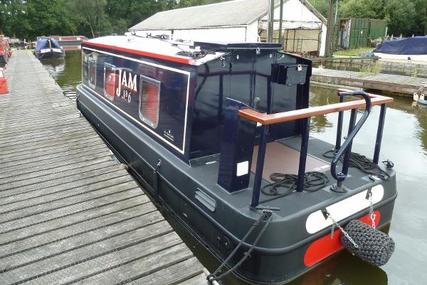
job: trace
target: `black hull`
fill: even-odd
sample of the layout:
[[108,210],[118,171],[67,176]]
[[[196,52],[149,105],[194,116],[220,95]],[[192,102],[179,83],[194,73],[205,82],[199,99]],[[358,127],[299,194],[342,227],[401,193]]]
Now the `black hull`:
[[35,53],[36,57],[40,60],[49,59],[64,58],[65,54],[63,51],[62,53],[56,52],[50,52],[46,53]]
[[[186,229],[214,254],[218,259],[222,260],[228,255],[257,218],[257,213],[248,209],[247,205],[241,208],[232,207],[226,200],[217,199],[216,204],[216,210],[210,211],[198,201],[195,192],[199,189],[208,189],[215,186],[208,183],[209,179],[201,181],[195,170],[183,162],[173,154],[157,143],[140,129],[113,110],[109,106],[83,87],[79,85],[78,90],[77,105],[79,109],[119,156],[129,167],[140,182],[158,202],[165,204],[176,216]],[[265,235],[250,257],[237,270],[236,275],[249,282],[260,284],[284,284],[306,272],[315,266],[305,266],[304,261],[304,255],[312,242],[330,233],[330,227],[311,235],[302,235],[297,229],[305,222],[306,216],[292,215],[292,217],[279,218],[272,223]],[[381,214],[380,228],[390,224],[396,195],[394,172],[390,179],[383,184],[387,196],[375,207]],[[234,265],[243,255],[254,238],[253,235],[230,262],[229,266]],[[367,210],[349,217],[342,221],[344,223],[352,219],[367,215]],[[160,171],[156,174],[155,169],[159,161],[161,161]],[[373,187],[368,183],[366,187]]]

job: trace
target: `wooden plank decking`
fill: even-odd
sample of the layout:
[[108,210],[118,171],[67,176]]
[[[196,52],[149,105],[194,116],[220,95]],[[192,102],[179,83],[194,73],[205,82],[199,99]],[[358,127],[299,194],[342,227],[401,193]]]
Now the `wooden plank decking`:
[[63,96],[60,88],[29,51],[17,51],[9,62],[6,73],[10,89],[10,95],[0,97],[0,284],[68,284],[72,283],[87,284],[206,284],[203,267],[123,167],[113,159],[110,151],[85,119],[78,114],[73,102]]
[[403,94],[413,97],[412,95],[427,79],[425,78],[378,73],[368,73],[348,71],[317,68],[313,68],[313,74],[311,78],[312,81],[318,83],[338,85],[349,86],[359,88],[384,91]]

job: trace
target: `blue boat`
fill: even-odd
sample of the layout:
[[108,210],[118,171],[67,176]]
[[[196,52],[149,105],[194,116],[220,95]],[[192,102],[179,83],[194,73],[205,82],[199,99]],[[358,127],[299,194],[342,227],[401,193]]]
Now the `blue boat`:
[[408,60],[419,61],[427,61],[427,36],[417,36],[415,37],[396,39],[386,40],[382,43],[378,45],[374,51],[374,55],[379,57],[383,59]]
[[58,41],[50,37],[39,37],[37,38],[36,47],[34,53],[38,59],[60,58],[63,58],[65,55],[63,48],[60,45]]
[[[309,88],[312,62],[299,56],[281,52],[281,45],[269,43],[218,43],[169,41],[164,38],[143,38],[135,36],[109,36],[90,40],[82,43],[82,83],[77,88],[77,107],[156,202],[166,208],[179,223],[220,261],[225,271],[216,270],[208,278],[212,282],[231,272],[240,278],[255,284],[283,284],[310,270],[345,247],[364,260],[378,266],[385,264],[393,251],[394,243],[385,233],[391,221],[396,192],[395,173],[392,162],[381,163],[379,158],[387,103],[393,102],[391,98],[364,93],[341,90],[337,95],[341,102],[325,106],[309,107]],[[373,104],[381,107],[375,139],[372,143],[372,160],[352,151],[352,142],[369,115]],[[309,137],[310,117],[337,112],[338,127],[335,145]],[[347,138],[342,142],[344,111],[351,112]],[[357,97],[361,100],[344,101],[345,97]],[[364,112],[357,121],[358,109]],[[354,162],[363,162],[364,167],[359,167]]]

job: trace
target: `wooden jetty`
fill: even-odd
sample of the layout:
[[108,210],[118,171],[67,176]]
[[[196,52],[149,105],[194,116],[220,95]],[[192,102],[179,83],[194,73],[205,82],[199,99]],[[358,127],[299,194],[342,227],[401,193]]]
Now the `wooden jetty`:
[[347,86],[372,90],[376,90],[402,94],[408,96],[412,96],[413,93],[418,90],[427,79],[423,78],[379,73],[369,73],[348,71],[317,68],[313,68],[313,73],[311,80],[316,83],[329,84]]
[[339,70],[362,71],[376,71],[387,74],[394,74],[407,76],[425,78],[427,81],[427,63],[419,61],[407,60],[401,60],[379,59],[375,57],[332,57],[327,58],[323,57],[312,58],[313,66],[319,67],[321,66],[325,68]]
[[128,173],[114,158],[109,150],[84,117],[80,117],[72,101],[63,96],[60,88],[36,58],[28,51],[16,51],[8,64],[6,75],[9,81],[10,95],[0,96],[0,284],[126,284],[206,284],[204,268]]

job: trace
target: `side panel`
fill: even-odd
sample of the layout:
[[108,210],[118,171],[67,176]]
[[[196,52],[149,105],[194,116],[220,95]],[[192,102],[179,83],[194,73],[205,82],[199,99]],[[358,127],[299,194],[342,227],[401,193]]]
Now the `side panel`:
[[170,148],[182,156],[186,157],[186,143],[188,119],[190,88],[190,72],[143,60],[115,54],[100,50],[84,47],[82,60],[83,68],[83,83],[90,91],[109,105],[130,121],[143,129],[162,144]]
[[[191,158],[214,154],[220,152],[220,139],[222,135],[221,129],[224,121],[223,110],[226,98],[235,99],[261,112],[276,113],[308,107],[308,83],[310,74],[307,75],[307,83],[303,85],[295,84],[281,84],[272,82],[271,77],[272,64],[275,63],[294,66],[298,64],[311,65],[307,60],[287,54],[278,53],[274,51],[262,50],[257,55],[255,50],[234,50],[225,56],[223,62],[219,59],[210,62],[199,67],[193,113],[191,145]],[[297,122],[289,122],[270,126],[269,141],[295,135],[300,132]]]

